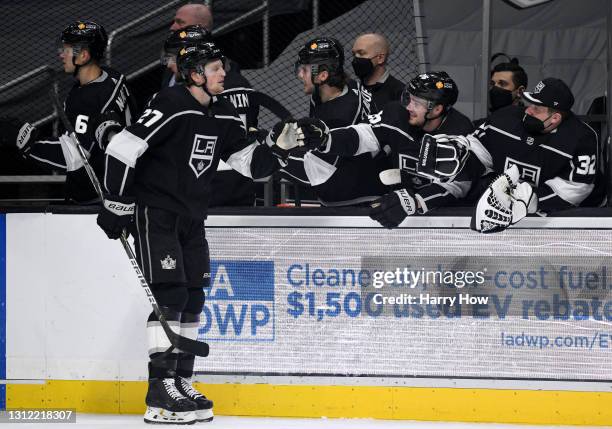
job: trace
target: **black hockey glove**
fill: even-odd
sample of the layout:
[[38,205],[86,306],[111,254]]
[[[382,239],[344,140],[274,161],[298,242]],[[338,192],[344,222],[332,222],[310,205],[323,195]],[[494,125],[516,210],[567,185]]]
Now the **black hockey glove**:
[[268,133],[268,131],[264,129],[259,129],[252,127],[250,127],[247,132],[247,142],[250,144],[254,143],[258,143],[260,144],[265,143]]
[[97,223],[110,239],[118,239],[121,235],[124,229],[128,227],[132,223],[135,207],[134,199],[132,198],[113,195],[106,195],[97,218]]
[[392,228],[396,227],[408,216],[415,214],[417,211],[417,203],[413,192],[407,189],[403,188],[384,195],[380,198],[372,203],[372,208],[370,212],[370,217],[378,222],[386,228]]
[[105,150],[111,138],[123,128],[121,116],[116,111],[109,110],[96,117],[92,125],[95,131],[95,138],[98,145],[103,152]]
[[298,148],[302,144],[297,139],[297,127],[295,119],[288,118],[275,124],[272,130],[268,134],[266,138],[266,142],[274,154],[284,163],[285,163],[290,154]]
[[462,169],[468,157],[470,144],[469,139],[463,136],[459,136],[440,134],[434,136],[426,133],[422,138],[421,145],[417,167],[417,172],[434,180],[447,181],[452,180]]
[[30,124],[22,122],[18,119],[9,117],[2,117],[0,120],[0,145],[7,147],[16,148],[20,153],[25,154],[29,151],[31,145],[36,139],[38,132],[36,128]]
[[315,118],[302,118],[297,121],[298,131],[298,141],[302,141],[305,147],[311,150],[316,149],[323,150],[325,149],[330,136],[329,135],[330,131],[326,124],[322,120]]

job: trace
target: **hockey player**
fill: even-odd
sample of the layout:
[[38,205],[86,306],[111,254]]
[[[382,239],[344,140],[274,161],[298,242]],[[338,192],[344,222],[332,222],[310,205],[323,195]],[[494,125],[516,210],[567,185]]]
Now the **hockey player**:
[[[206,6],[193,4],[184,6],[178,10],[172,27],[174,30],[165,41],[162,62],[170,72],[172,77],[165,86],[172,86],[181,81],[176,64],[176,58],[178,51],[182,48],[212,41],[212,36],[208,29],[200,24],[180,26],[178,22],[194,21],[197,16],[203,17],[208,16],[204,12],[209,10]],[[255,199],[255,185],[253,181],[234,171],[225,162],[220,162],[218,169],[219,174],[215,175],[213,188],[217,191],[211,197],[210,206],[253,206]],[[250,87],[250,83],[237,71],[237,64],[228,72],[226,59],[226,75],[224,83],[224,96],[234,105],[247,130],[258,127],[259,103],[254,90]]]
[[496,111],[471,135],[451,139],[458,146],[469,147],[491,173],[487,178],[490,182],[492,175],[500,175],[484,192],[477,205],[473,219],[473,229],[482,232],[494,232],[502,230],[519,221],[529,213],[545,214],[577,206],[593,191],[598,155],[597,134],[571,112],[574,99],[572,92],[562,80],[548,77],[537,84],[532,92],[524,92],[523,97],[526,109],[516,106],[510,106]]
[[[81,143],[90,156],[89,161],[101,180],[104,170],[104,151],[110,136],[126,125],[130,124],[135,113],[134,102],[125,84],[125,77],[112,69],[100,66],[107,43],[107,36],[103,27],[92,21],[76,21],[65,28],[61,34],[61,45],[59,55],[63,62],[64,72],[72,74],[76,80],[65,101],[65,111],[68,119],[73,125]],[[97,201],[97,195],[86,174],[75,148],[69,139],[64,135],[57,140],[48,140],[38,139],[37,129],[30,124],[14,119],[2,119],[0,123],[1,144],[15,147],[24,157],[48,168],[66,171],[66,195],[68,200],[81,203]]]
[[[135,239],[135,245],[141,268],[167,321],[176,327],[183,336],[196,339],[205,296],[202,288],[210,285],[210,268],[208,248],[203,225],[211,192],[211,182],[220,158],[247,177],[264,177],[276,171],[297,142],[280,147],[272,142],[282,142],[290,126],[282,123],[269,134],[271,145],[247,142],[243,123],[230,103],[221,96],[225,75],[222,52],[212,43],[181,49],[178,58],[178,69],[185,84],[164,89],[152,100],[139,120],[116,135],[107,147],[106,156],[107,166],[104,183],[108,192],[97,222],[111,239],[117,239],[125,228],[129,228]],[[171,346],[155,315],[151,312],[147,326],[149,345],[149,386],[146,398],[145,422],[183,424],[213,419],[212,403],[190,385],[195,356],[181,352],[163,353]]]
[[[384,195],[372,204],[371,217],[387,228],[397,227],[407,216],[427,212],[436,207],[448,205],[465,196],[480,168],[476,161],[469,159],[463,169],[455,172],[453,179],[441,182],[417,171],[417,161],[421,145],[421,139],[426,133],[443,135],[464,133],[472,130],[471,120],[452,108],[458,97],[458,90],[454,81],[444,72],[432,72],[419,75],[412,79],[405,89],[400,102],[390,102],[380,114],[371,115],[368,123],[330,130],[322,121],[307,119],[298,120],[298,125],[303,133],[306,146],[319,148],[321,152],[347,156],[359,155],[368,152],[377,153],[383,151],[390,154],[401,179],[401,187]],[[387,183],[398,183],[396,177],[389,181],[387,174],[380,176]]]
[[[367,120],[368,111],[362,99],[359,83],[348,80],[343,68],[344,60],[343,46],[334,38],[319,37],[308,41],[299,52],[295,67],[297,77],[303,84],[304,93],[311,95],[309,117],[321,119],[332,128],[348,126]],[[374,200],[384,192],[384,187],[377,179],[380,169],[380,159],[374,160],[372,154],[364,154],[357,157],[342,158],[332,154],[324,154],[316,149],[291,156],[288,165],[281,170],[291,180],[310,187],[323,205],[332,206],[351,205]]]

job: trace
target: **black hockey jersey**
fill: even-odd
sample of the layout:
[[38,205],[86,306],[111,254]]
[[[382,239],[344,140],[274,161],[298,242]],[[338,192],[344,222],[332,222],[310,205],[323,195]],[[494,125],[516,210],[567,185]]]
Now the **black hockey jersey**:
[[521,180],[532,183],[539,199],[538,211],[546,212],[577,206],[591,193],[597,170],[598,141],[596,133],[587,125],[571,114],[552,132],[544,134],[530,134],[524,129],[522,120],[525,113],[523,107],[509,106],[492,113],[489,117],[470,137],[472,149],[485,166],[496,174],[500,174],[513,165],[518,165]]
[[[90,154],[89,161],[101,181],[104,171],[104,153],[105,147],[101,147],[96,141],[95,134],[95,124],[99,115],[108,111],[114,111],[120,115],[124,126],[131,125],[133,116],[136,114],[134,101],[125,83],[125,76],[109,68],[103,68],[101,76],[88,84],[80,86],[78,80],[69,92],[64,104],[66,115],[69,121],[73,126],[80,143],[86,151]],[[79,164],[74,164],[80,160],[65,156],[67,142],[63,137],[58,140],[43,140],[35,142],[26,156],[44,166],[57,170],[66,170],[67,174],[66,185],[66,194],[68,198],[80,202],[90,201],[96,199],[97,195],[84,170]]]
[[[370,153],[354,157],[340,157],[330,154],[325,154],[315,150],[291,156],[288,165],[281,170],[292,179],[311,186],[316,196],[324,205],[335,206],[356,204],[373,200],[384,193],[385,189],[378,177],[379,172],[385,168],[384,159],[379,158],[374,159]],[[359,84],[354,81],[349,81],[339,96],[324,103],[320,101],[318,91],[314,92],[311,98],[309,116],[321,119],[331,128],[343,127],[359,123],[367,119],[369,112],[363,100]]]
[[281,167],[278,159],[266,145],[247,143],[244,124],[229,101],[222,97],[213,97],[210,106],[202,106],[184,86],[175,86],[161,91],[150,102],[139,120],[114,137],[106,150],[107,168],[104,185],[111,194],[134,196],[139,204],[161,208],[197,219],[205,219],[211,189],[210,185],[221,159],[245,176],[255,178],[267,176]]
[[[218,168],[218,174],[214,176],[210,201],[210,207],[225,206],[252,206],[255,201],[256,189],[253,180],[240,174],[232,169],[226,164],[221,162]],[[247,130],[251,128],[257,128],[259,111],[259,105],[255,92],[246,78],[233,68],[226,73],[224,84],[225,90],[221,95],[231,102]]]
[[[420,148],[420,140],[425,133],[422,129],[409,125],[409,114],[399,102],[390,102],[381,113],[369,116],[369,123],[331,130],[329,152],[343,156],[358,155],[370,152],[376,153],[383,151],[391,156],[395,167],[400,169],[402,180],[402,186],[411,188],[415,193],[423,213],[436,207],[445,206],[466,195],[472,183],[482,171],[482,167],[474,155],[470,155],[460,173],[451,181],[442,183],[428,178],[417,173],[416,169]],[[466,116],[451,108],[438,129],[429,134],[461,134],[473,130],[471,122]]]

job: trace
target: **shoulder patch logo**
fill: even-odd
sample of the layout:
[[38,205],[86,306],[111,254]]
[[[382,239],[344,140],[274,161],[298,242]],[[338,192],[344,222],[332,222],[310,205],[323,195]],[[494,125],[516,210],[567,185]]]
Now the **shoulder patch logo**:
[[198,178],[209,169],[213,162],[214,152],[218,136],[211,136],[195,134],[191,155],[189,162],[189,166]]

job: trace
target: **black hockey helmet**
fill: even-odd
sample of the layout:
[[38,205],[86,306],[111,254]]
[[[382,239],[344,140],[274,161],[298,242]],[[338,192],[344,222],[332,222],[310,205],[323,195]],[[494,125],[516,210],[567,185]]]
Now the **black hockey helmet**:
[[108,39],[107,34],[102,26],[92,21],[83,20],[74,22],[66,27],[61,34],[61,42],[72,46],[76,56],[78,48],[87,48],[92,59],[99,61],[103,58],[104,52],[107,46]]
[[167,38],[164,43],[164,50],[162,58],[162,64],[167,64],[168,60],[176,57],[180,49],[205,43],[212,42],[212,37],[210,32],[204,27],[200,25],[191,25],[181,29],[173,31]]
[[343,73],[344,57],[344,51],[342,46],[337,39],[329,37],[319,37],[308,41],[298,53],[298,58],[295,64],[296,74],[299,65],[311,65],[311,76],[314,84],[314,79],[321,71],[325,70],[334,75]]
[[401,99],[402,105],[406,106],[410,103],[410,95],[424,99],[428,101],[428,111],[433,109],[438,104],[443,105],[446,110],[456,102],[458,97],[458,89],[456,84],[445,71],[432,72],[420,74],[411,80],[405,88],[402,94]]
[[225,58],[220,48],[213,42],[208,42],[186,47],[180,49],[177,55],[177,68],[183,80],[189,84],[193,84],[191,77],[191,72],[194,71],[200,74],[204,75],[204,67],[209,63],[218,60],[225,62]]

